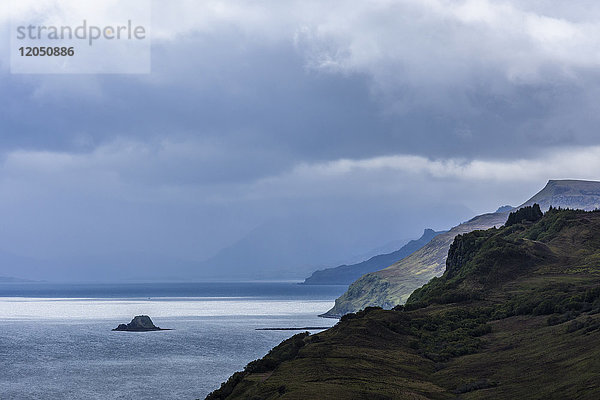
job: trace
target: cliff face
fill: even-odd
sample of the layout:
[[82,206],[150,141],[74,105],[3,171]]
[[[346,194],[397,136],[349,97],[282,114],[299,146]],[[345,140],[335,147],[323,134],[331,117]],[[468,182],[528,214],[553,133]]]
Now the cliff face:
[[597,381],[600,365],[600,212],[566,211],[553,210],[536,222],[527,221],[506,227],[462,234],[454,240],[449,252],[447,272],[411,294],[406,305],[387,310],[371,308],[344,316],[336,326],[315,335],[299,334],[283,342],[262,359],[249,363],[244,371],[236,373],[216,391],[208,396],[209,400],[258,399],[449,399],[480,400],[484,399],[563,398],[600,399],[600,386]]
[[385,268],[413,253],[418,250],[431,241],[434,237],[443,232],[436,232],[430,229],[425,229],[423,234],[418,240],[412,240],[398,250],[388,254],[377,255],[363,262],[351,265],[343,265],[333,268],[316,271],[308,278],[306,278],[303,284],[312,285],[348,285],[365,274]]
[[505,223],[508,216],[507,212],[480,215],[437,236],[416,252],[383,270],[364,275],[351,285],[346,293],[336,300],[334,308],[321,316],[338,318],[347,313],[354,312],[369,306],[375,306],[389,309],[399,304],[403,304],[414,290],[428,282],[432,278],[440,275],[444,272],[448,249],[456,236],[460,234],[482,229],[487,229],[495,226],[499,227]]
[[[455,227],[446,233],[439,235],[418,251],[383,270],[364,275],[351,285],[346,293],[336,300],[335,306],[322,316],[327,317],[339,317],[350,312],[354,312],[369,306],[376,306],[388,309],[405,302],[413,291],[433,278],[442,275],[445,269],[448,250],[456,235],[503,225],[508,217],[509,212],[497,212],[482,215]],[[587,210],[592,210],[600,207],[600,182],[569,180],[550,180],[545,188],[519,207],[531,205],[538,202],[543,210],[547,210],[550,205],[557,207]]]
[[568,180],[550,180],[542,190],[521,206],[529,206],[535,203],[539,204],[542,210],[546,211],[550,206],[585,210],[589,211],[600,208],[600,182],[592,181]]

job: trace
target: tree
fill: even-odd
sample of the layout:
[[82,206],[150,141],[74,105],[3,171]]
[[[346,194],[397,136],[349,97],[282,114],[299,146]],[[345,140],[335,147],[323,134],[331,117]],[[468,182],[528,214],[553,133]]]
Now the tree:
[[527,221],[532,222],[537,221],[543,217],[543,213],[540,208],[539,204],[536,203],[532,206],[528,206],[521,208],[514,212],[510,213],[507,221],[505,226],[509,226]]

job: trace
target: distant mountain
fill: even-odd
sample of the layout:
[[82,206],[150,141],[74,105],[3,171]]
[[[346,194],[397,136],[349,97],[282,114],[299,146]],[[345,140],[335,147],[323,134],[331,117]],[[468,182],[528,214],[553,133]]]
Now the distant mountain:
[[[102,282],[129,281],[182,281],[185,277],[184,273],[194,270],[197,266],[197,261],[182,260],[157,254],[141,253],[135,252],[125,253],[98,254],[82,256],[77,255],[65,257],[46,259],[36,259],[4,252],[0,252],[0,267],[3,275],[8,276],[18,277],[24,281],[81,282],[91,281]],[[138,270],[132,271],[132,266],[136,266]]]
[[557,207],[587,210],[592,210],[600,208],[600,182],[592,181],[568,180],[550,180],[544,188],[520,207],[527,206],[538,203],[543,211],[547,211],[550,205]]
[[437,232],[431,229],[425,229],[423,234],[418,240],[412,240],[398,250],[385,254],[378,255],[362,262],[350,265],[343,265],[336,267],[315,271],[310,277],[306,278],[303,284],[310,285],[349,285],[364,274],[380,270],[404,258],[418,250],[431,241],[434,237],[443,232]]
[[40,273],[40,271],[44,271],[45,264],[43,260],[40,260],[11,253],[10,252],[0,251],[0,269],[3,277],[0,277],[0,282],[23,282],[47,279],[50,277]]
[[600,212],[554,210],[535,223],[531,222],[457,236],[450,248],[447,269],[443,276],[416,290],[405,305],[391,310],[371,308],[344,317],[334,327],[313,335],[299,333],[278,345],[262,358],[248,363],[244,370],[236,373],[206,400],[266,399],[473,399],[599,399],[600,341]]
[[[383,270],[367,274],[355,281],[341,297],[336,300],[334,307],[322,316],[327,317],[339,317],[350,312],[354,312],[369,306],[379,306],[388,309],[405,302],[412,292],[417,288],[428,282],[431,278],[439,276],[444,272],[446,265],[447,252],[456,235],[478,230],[501,226],[506,222],[509,212],[498,212],[478,216],[453,228],[445,234],[439,235],[419,250],[398,262]],[[600,182],[569,180],[550,180],[541,191],[517,208],[538,203],[545,210],[551,205],[556,207],[592,210],[600,206]]]
[[0,283],[20,283],[31,282],[35,282],[35,281],[13,277],[0,276]]
[[449,231],[438,235],[422,248],[387,268],[376,272],[366,274],[350,285],[349,289],[339,298],[335,302],[335,306],[322,316],[337,318],[347,313],[354,312],[370,306],[378,306],[388,309],[404,302],[414,290],[428,282],[432,277],[441,275],[444,271],[448,250],[456,235],[482,229],[487,229],[495,226],[499,227],[505,223],[509,213],[505,212],[502,213],[491,213],[478,216],[453,228]]
[[372,243],[387,243],[390,233],[380,233],[372,238],[364,232],[358,234],[352,233],[356,228],[349,226],[353,223],[344,220],[343,216],[335,215],[331,216],[318,214],[300,215],[292,213],[290,215],[280,216],[260,225],[235,242],[219,251],[216,255],[200,263],[190,275],[195,274],[196,279],[231,280],[303,280],[316,270],[328,266],[361,262],[374,255],[366,250],[374,247]]
[[406,240],[398,240],[392,241],[380,246],[378,246],[354,257],[351,257],[343,262],[343,264],[348,265],[358,264],[371,258],[379,255],[391,253],[401,248],[408,243],[411,239]]
[[198,277],[202,279],[235,280],[251,280],[302,279],[316,269],[325,265],[337,264],[344,255],[332,249],[338,247],[331,241],[337,241],[336,237],[332,235],[327,235],[323,232],[313,232],[310,224],[300,226],[284,218],[271,221],[258,227],[239,240],[220,251],[214,256],[203,262],[196,268]]
[[500,207],[494,212],[499,213],[504,213],[513,211],[515,208],[509,205],[505,205]]

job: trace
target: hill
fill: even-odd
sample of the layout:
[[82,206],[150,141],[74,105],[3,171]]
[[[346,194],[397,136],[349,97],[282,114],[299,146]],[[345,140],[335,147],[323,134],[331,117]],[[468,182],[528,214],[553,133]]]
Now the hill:
[[343,265],[336,267],[315,271],[310,277],[306,278],[303,284],[310,285],[349,285],[364,274],[382,269],[404,258],[418,250],[431,241],[434,237],[443,232],[437,232],[431,229],[425,229],[423,234],[418,240],[412,240],[398,250],[387,254],[376,255],[365,261],[350,265]]
[[405,305],[389,310],[371,308],[344,316],[335,327],[314,335],[298,334],[276,347],[263,358],[249,363],[245,370],[234,375],[207,399],[406,399],[545,399],[549,398],[600,399],[600,384],[597,380],[600,366],[600,213],[568,210],[551,210],[536,222],[522,221],[506,227],[458,235],[450,246],[445,273],[413,293]]
[[350,285],[349,289],[339,298],[335,302],[335,307],[321,316],[337,318],[350,312],[355,312],[368,306],[377,306],[389,309],[396,305],[404,303],[412,291],[426,283],[433,277],[443,274],[448,249],[456,235],[482,229],[503,225],[508,216],[507,212],[480,215],[453,228],[448,232],[438,235],[422,248],[387,268],[373,273],[366,274]]
[[[364,252],[380,244],[388,242],[390,238],[399,236],[396,231],[381,232],[370,236],[366,227],[357,234],[360,229],[350,221],[343,221],[339,215],[328,215],[300,214],[293,212],[289,215],[277,217],[260,225],[230,245],[222,249],[215,255],[184,272],[195,279],[202,280],[234,281],[247,280],[303,280],[316,270],[332,265],[351,264],[365,260]],[[369,221],[364,224],[375,226],[376,221]],[[368,257],[381,253],[369,253]]]
[[[377,306],[389,309],[396,305],[404,303],[410,294],[417,288],[426,283],[432,278],[440,275],[444,272],[447,253],[450,245],[456,235],[476,230],[485,229],[505,224],[508,215],[507,211],[481,215],[455,227],[446,233],[438,236],[418,251],[383,270],[364,275],[351,285],[347,291],[341,297],[337,299],[334,307],[322,316],[327,317],[339,317],[349,312],[354,312],[369,306]],[[600,182],[569,180],[550,180],[544,188],[518,208],[538,202],[543,210],[547,210],[549,206],[587,210],[592,210],[600,206]]]
[[535,203],[539,204],[542,210],[548,210],[549,206],[587,210],[592,210],[600,208],[600,182],[592,181],[570,180],[550,180],[544,188],[521,206],[529,206]]

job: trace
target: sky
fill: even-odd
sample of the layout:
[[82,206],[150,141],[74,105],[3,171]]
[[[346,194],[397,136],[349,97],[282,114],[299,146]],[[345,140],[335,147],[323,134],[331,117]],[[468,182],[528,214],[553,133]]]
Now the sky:
[[[43,279],[103,280],[220,277],[210,260],[220,257],[240,264],[239,268],[260,278],[297,278],[318,267],[357,260],[384,245],[419,237],[424,228],[447,229],[480,213],[491,212],[503,204],[519,205],[540,190],[549,179],[600,179],[600,101],[600,5],[597,1],[513,0],[375,0],[367,1],[259,0],[153,1],[151,74],[115,74],[23,75],[10,73],[10,21],[8,1],[0,9],[0,93],[0,274]],[[74,0],[47,0],[54,13]]]

